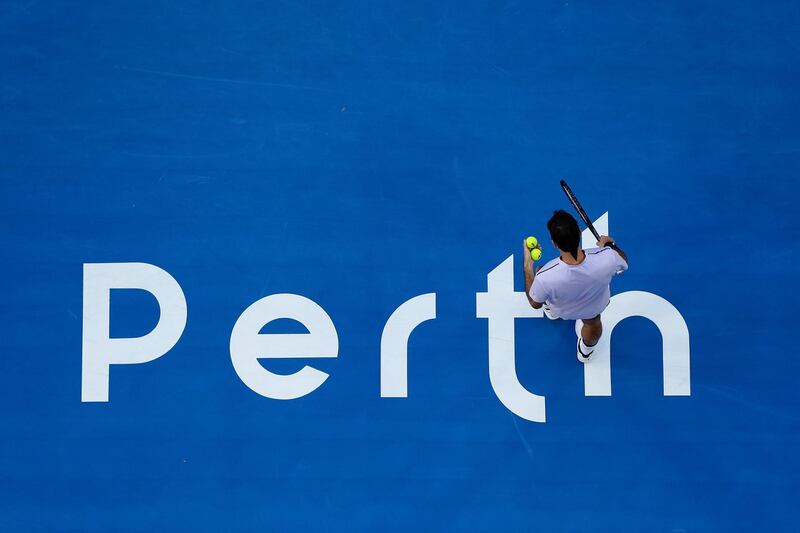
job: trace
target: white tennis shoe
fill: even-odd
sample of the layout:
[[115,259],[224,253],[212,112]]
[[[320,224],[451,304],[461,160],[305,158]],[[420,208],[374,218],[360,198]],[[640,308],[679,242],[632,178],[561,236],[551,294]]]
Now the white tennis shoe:
[[579,336],[577,344],[577,358],[579,362],[584,363],[589,362],[592,358],[596,345],[591,346],[587,346],[582,340]]

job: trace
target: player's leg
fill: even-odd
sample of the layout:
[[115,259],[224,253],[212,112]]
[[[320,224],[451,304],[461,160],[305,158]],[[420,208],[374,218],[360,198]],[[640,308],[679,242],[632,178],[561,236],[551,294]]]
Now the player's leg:
[[581,334],[578,340],[577,349],[577,356],[579,361],[586,362],[590,360],[593,354],[594,348],[602,335],[602,323],[599,315],[591,319],[582,320]]
[[581,335],[585,345],[590,346],[596,345],[602,335],[602,323],[599,315],[591,319],[583,320]]

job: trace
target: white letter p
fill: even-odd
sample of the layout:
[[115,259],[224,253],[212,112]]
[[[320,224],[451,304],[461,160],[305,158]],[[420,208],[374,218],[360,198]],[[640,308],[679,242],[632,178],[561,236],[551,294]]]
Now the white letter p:
[[[187,304],[181,287],[169,273],[153,265],[144,263],[98,263],[84,264],[83,279],[82,395],[82,402],[107,402],[109,397],[109,368],[111,364],[135,364],[149,362],[165,354],[176,344],[183,332],[187,318]],[[156,299],[160,307],[160,318],[153,330],[139,338],[110,338],[110,289],[140,289],[150,292]]]

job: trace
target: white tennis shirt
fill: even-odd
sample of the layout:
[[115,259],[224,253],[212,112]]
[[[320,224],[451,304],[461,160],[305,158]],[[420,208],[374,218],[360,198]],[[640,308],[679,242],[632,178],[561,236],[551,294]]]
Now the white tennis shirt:
[[557,258],[546,263],[537,273],[530,291],[531,298],[537,303],[547,303],[554,314],[563,319],[574,320],[594,318],[604,310],[610,301],[610,282],[615,274],[627,270],[628,265],[617,252],[608,247],[583,250],[586,258],[580,264],[570,265]]

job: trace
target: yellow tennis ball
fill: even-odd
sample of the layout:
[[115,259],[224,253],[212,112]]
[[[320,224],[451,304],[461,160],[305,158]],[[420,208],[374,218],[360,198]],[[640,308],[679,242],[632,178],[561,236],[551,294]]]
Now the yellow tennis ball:
[[536,237],[530,236],[526,238],[526,244],[527,248],[532,250],[533,249],[538,245],[538,241]]
[[531,251],[531,258],[535,261],[537,261],[541,259],[542,255],[542,253],[540,249],[534,249],[532,250]]

